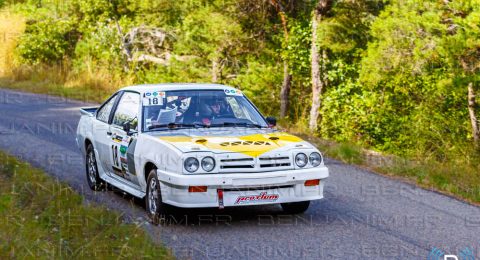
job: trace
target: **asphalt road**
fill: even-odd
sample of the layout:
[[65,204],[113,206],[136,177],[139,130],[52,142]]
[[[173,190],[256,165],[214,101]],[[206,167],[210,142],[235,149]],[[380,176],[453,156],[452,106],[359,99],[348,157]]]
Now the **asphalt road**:
[[283,214],[278,206],[246,207],[222,210],[208,209],[179,211],[172,222],[156,226],[148,224],[144,209],[139,201],[115,191],[91,192],[86,183],[82,158],[76,146],[74,137],[79,116],[79,108],[89,104],[51,96],[14,92],[0,89],[0,149],[11,153],[67,183],[86,197],[86,203],[96,202],[123,213],[125,220],[143,224],[154,240],[170,247],[178,258],[185,259],[347,259],[426,259],[434,246],[447,254],[459,255],[468,246],[478,259],[480,255],[480,208],[446,196],[391,179],[333,160],[325,160],[331,174],[325,189],[325,199],[313,202],[306,213],[295,216]]

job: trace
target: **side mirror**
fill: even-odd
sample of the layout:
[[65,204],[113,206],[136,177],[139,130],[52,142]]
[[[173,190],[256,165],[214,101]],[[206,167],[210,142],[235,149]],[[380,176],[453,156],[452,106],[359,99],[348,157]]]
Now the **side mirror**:
[[277,123],[277,121],[275,117],[267,117],[266,120],[270,128],[271,127],[275,127]]
[[125,134],[130,135],[131,126],[130,122],[126,122],[128,123],[123,124],[123,130],[127,133]]

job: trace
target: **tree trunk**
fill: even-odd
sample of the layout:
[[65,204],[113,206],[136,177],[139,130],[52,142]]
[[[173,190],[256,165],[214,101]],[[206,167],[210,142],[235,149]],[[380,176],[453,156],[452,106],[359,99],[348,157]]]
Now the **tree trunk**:
[[[280,118],[285,118],[287,115],[289,107],[289,95],[291,87],[292,76],[289,72],[287,60],[284,60],[284,76],[280,94],[281,107],[280,108]],[[284,40],[287,45],[289,37],[288,33],[287,17],[284,9],[280,1],[274,0],[270,0],[270,2],[276,9],[281,20],[282,25],[284,32]]]
[[323,17],[327,15],[333,6],[333,0],[319,0],[313,14],[312,25],[312,35],[311,58],[312,93],[312,104],[310,114],[310,118],[309,127],[311,131],[317,130],[319,118],[319,112],[321,105],[321,97],[323,88],[326,87],[327,80],[326,73],[326,64],[328,59],[327,55],[327,51],[325,49],[321,51],[323,57],[319,57],[320,53],[319,47],[317,43],[317,31],[319,23],[322,21]]
[[[319,112],[321,104],[321,95],[324,84],[322,80],[321,74],[320,53],[319,48],[317,42],[317,32],[318,24],[321,20],[321,15],[315,12],[313,17],[312,26],[312,34],[311,57],[311,66],[312,88],[312,104],[310,114],[310,119],[309,126],[310,130],[314,131],[317,129],[318,125]],[[326,55],[326,53],[323,54]]]
[[115,19],[115,22],[118,34],[121,40],[121,46],[120,46],[125,56],[122,60],[123,60],[124,66],[124,71],[128,72],[129,70],[129,63],[132,59],[132,55],[131,52],[128,47],[125,43],[125,39],[120,25],[117,19]]
[[280,95],[281,102],[280,117],[281,118],[283,118],[287,116],[287,112],[289,107],[289,95],[291,86],[292,76],[289,72],[288,68],[288,64],[287,61],[284,61],[284,77]]
[[212,81],[213,83],[217,83],[218,82],[219,68],[219,61],[218,63],[217,59],[213,59],[212,62]]
[[476,104],[475,95],[472,83],[469,83],[468,88],[468,107],[472,128],[472,133],[475,147],[478,148],[480,147],[480,133],[479,124],[476,116],[475,111]]

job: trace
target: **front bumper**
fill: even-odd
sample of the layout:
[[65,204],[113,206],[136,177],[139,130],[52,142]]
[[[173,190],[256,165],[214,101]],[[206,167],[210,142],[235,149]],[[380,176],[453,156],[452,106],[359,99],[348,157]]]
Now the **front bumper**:
[[[315,200],[323,198],[324,179],[329,176],[328,168],[324,166],[306,169],[255,173],[201,174],[203,175],[184,175],[157,170],[157,175],[161,184],[162,198],[164,203],[179,207],[190,208],[255,205],[270,204]],[[188,192],[188,186],[207,186],[207,192]],[[321,184],[313,186],[305,186],[305,181],[319,179]],[[219,190],[223,193],[219,196]]]

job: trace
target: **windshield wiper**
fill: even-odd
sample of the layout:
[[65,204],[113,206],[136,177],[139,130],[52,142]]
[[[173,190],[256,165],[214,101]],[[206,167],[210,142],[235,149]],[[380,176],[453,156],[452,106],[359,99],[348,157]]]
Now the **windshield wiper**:
[[209,127],[209,125],[201,124],[188,124],[174,123],[171,123],[167,124],[153,125],[148,127],[149,131],[150,130],[162,128],[173,129],[181,129],[193,127],[196,128],[204,128]]
[[213,124],[209,126],[212,127],[230,127],[234,126],[233,127],[237,126],[246,127],[263,128],[261,125],[250,123],[240,122],[242,123],[229,122],[225,122],[222,124]]

